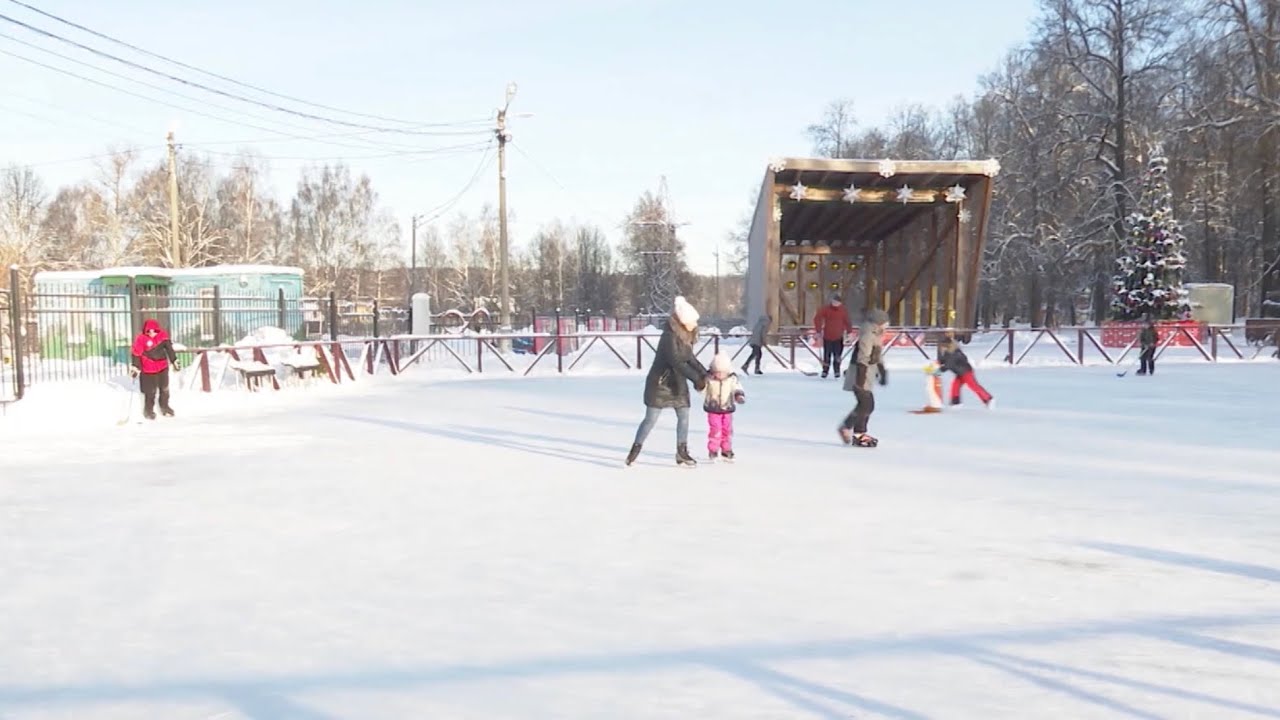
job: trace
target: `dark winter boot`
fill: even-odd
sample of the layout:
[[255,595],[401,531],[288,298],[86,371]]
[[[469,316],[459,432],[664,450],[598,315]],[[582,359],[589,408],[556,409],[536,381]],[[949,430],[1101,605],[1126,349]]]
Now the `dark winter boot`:
[[730,450],[724,450],[722,453],[723,458],[727,461],[731,462],[735,459],[735,455],[734,451]]
[[633,444],[626,458],[625,464],[629,466],[634,463],[641,451],[642,446],[639,444]]
[[676,457],[676,463],[681,466],[692,467],[696,466],[697,464],[696,460],[688,453],[687,443],[681,443],[677,445]]
[[143,415],[146,419],[151,420],[156,419],[156,415],[153,409],[144,409]]
[[842,425],[838,427],[838,431],[841,441],[846,445],[852,444],[853,440],[853,435],[851,429]]
[[716,451],[709,451],[708,457],[710,461],[714,462],[719,456],[719,453]]
[[853,444],[857,447],[872,448],[876,447],[879,440],[865,433],[855,435]]
[[162,414],[167,417],[174,417],[175,414],[172,408],[166,405],[160,408]]
[[961,404],[961,398],[957,397],[953,397],[952,399],[951,397],[950,404],[953,406],[957,406]]

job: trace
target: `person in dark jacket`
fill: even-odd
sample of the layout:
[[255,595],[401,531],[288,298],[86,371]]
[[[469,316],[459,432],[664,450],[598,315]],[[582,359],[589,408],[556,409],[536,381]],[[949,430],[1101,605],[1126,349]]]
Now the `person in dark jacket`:
[[879,439],[867,434],[869,419],[875,408],[875,401],[873,391],[874,383],[878,381],[880,385],[887,385],[887,371],[883,363],[883,335],[889,321],[887,313],[880,309],[873,309],[868,314],[866,322],[861,326],[853,355],[842,388],[855,394],[856,405],[837,429],[843,443],[864,447],[876,447]]
[[175,415],[170,405],[169,376],[170,367],[177,371],[180,367],[170,338],[155,319],[149,319],[144,322],[142,332],[135,340],[132,347],[133,362],[130,373],[139,379],[140,390],[144,396],[144,418],[155,419],[155,408],[158,397],[161,413],[170,417]]
[[760,366],[768,328],[771,322],[771,318],[767,313],[760,316],[757,320],[748,341],[752,352],[742,367],[743,374],[749,373],[749,366],[754,360],[755,366],[755,374],[762,374]]
[[677,416],[677,443],[675,459],[678,465],[691,467],[697,464],[689,453],[687,444],[690,409],[690,394],[688,383],[692,382],[699,393],[705,389],[707,370],[695,356],[693,344],[696,340],[699,315],[683,296],[678,296],[660,339],[644,385],[644,400],[646,415],[636,431],[634,441],[626,460],[627,465],[634,463],[663,409],[674,409]]
[[1148,316],[1139,336],[1139,341],[1141,348],[1140,367],[1136,375],[1143,375],[1154,374],[1155,355],[1158,343],[1158,333],[1154,320]]
[[961,392],[964,387],[971,389],[987,407],[991,407],[994,400],[991,394],[978,382],[972,365],[953,334],[949,333],[939,345],[938,364],[943,370],[952,372],[954,377],[950,387],[950,405],[961,405]]

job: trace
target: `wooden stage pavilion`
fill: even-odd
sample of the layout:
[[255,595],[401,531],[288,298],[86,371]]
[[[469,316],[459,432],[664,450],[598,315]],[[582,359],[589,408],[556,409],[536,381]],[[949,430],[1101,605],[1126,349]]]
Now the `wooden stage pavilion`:
[[767,311],[773,319],[771,330],[811,326],[814,312],[838,292],[856,325],[873,306],[885,308],[895,326],[973,328],[980,270],[997,161],[915,161],[785,158],[772,161],[766,172],[750,229],[747,281],[747,323]]

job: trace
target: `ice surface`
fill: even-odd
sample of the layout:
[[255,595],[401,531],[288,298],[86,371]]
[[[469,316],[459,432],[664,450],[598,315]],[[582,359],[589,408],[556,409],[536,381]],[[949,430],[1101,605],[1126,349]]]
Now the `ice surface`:
[[[678,470],[672,460],[674,415],[663,417],[636,467],[620,465],[642,410],[640,373],[442,380],[424,370],[358,384],[261,393],[176,394],[177,419],[115,427],[124,392],[93,384],[36,387],[0,421],[0,714],[6,720],[177,718],[320,720],[415,718],[1280,718],[1280,485],[1275,364],[1170,365],[1153,377],[1117,378],[1114,368],[1027,368],[978,371],[1001,409],[966,406],[930,417],[907,414],[923,402],[922,374],[899,372],[879,392],[871,430],[883,440],[876,450],[843,448],[833,430],[851,403],[838,382],[779,372],[751,378],[752,401],[737,414],[737,463]],[[695,408],[690,444],[701,459],[706,423]]]

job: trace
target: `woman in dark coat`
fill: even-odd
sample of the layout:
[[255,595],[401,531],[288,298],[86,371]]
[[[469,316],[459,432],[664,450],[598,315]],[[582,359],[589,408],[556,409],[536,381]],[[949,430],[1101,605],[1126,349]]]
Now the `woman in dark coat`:
[[687,444],[690,408],[690,393],[688,383],[692,382],[696,390],[701,391],[705,386],[707,371],[694,354],[693,345],[697,337],[698,312],[681,296],[675,299],[673,310],[664,328],[645,382],[644,391],[645,416],[637,430],[634,441],[626,460],[627,465],[634,463],[663,409],[674,409],[677,416],[677,438],[676,461],[678,465],[693,467],[697,463],[688,452]]

